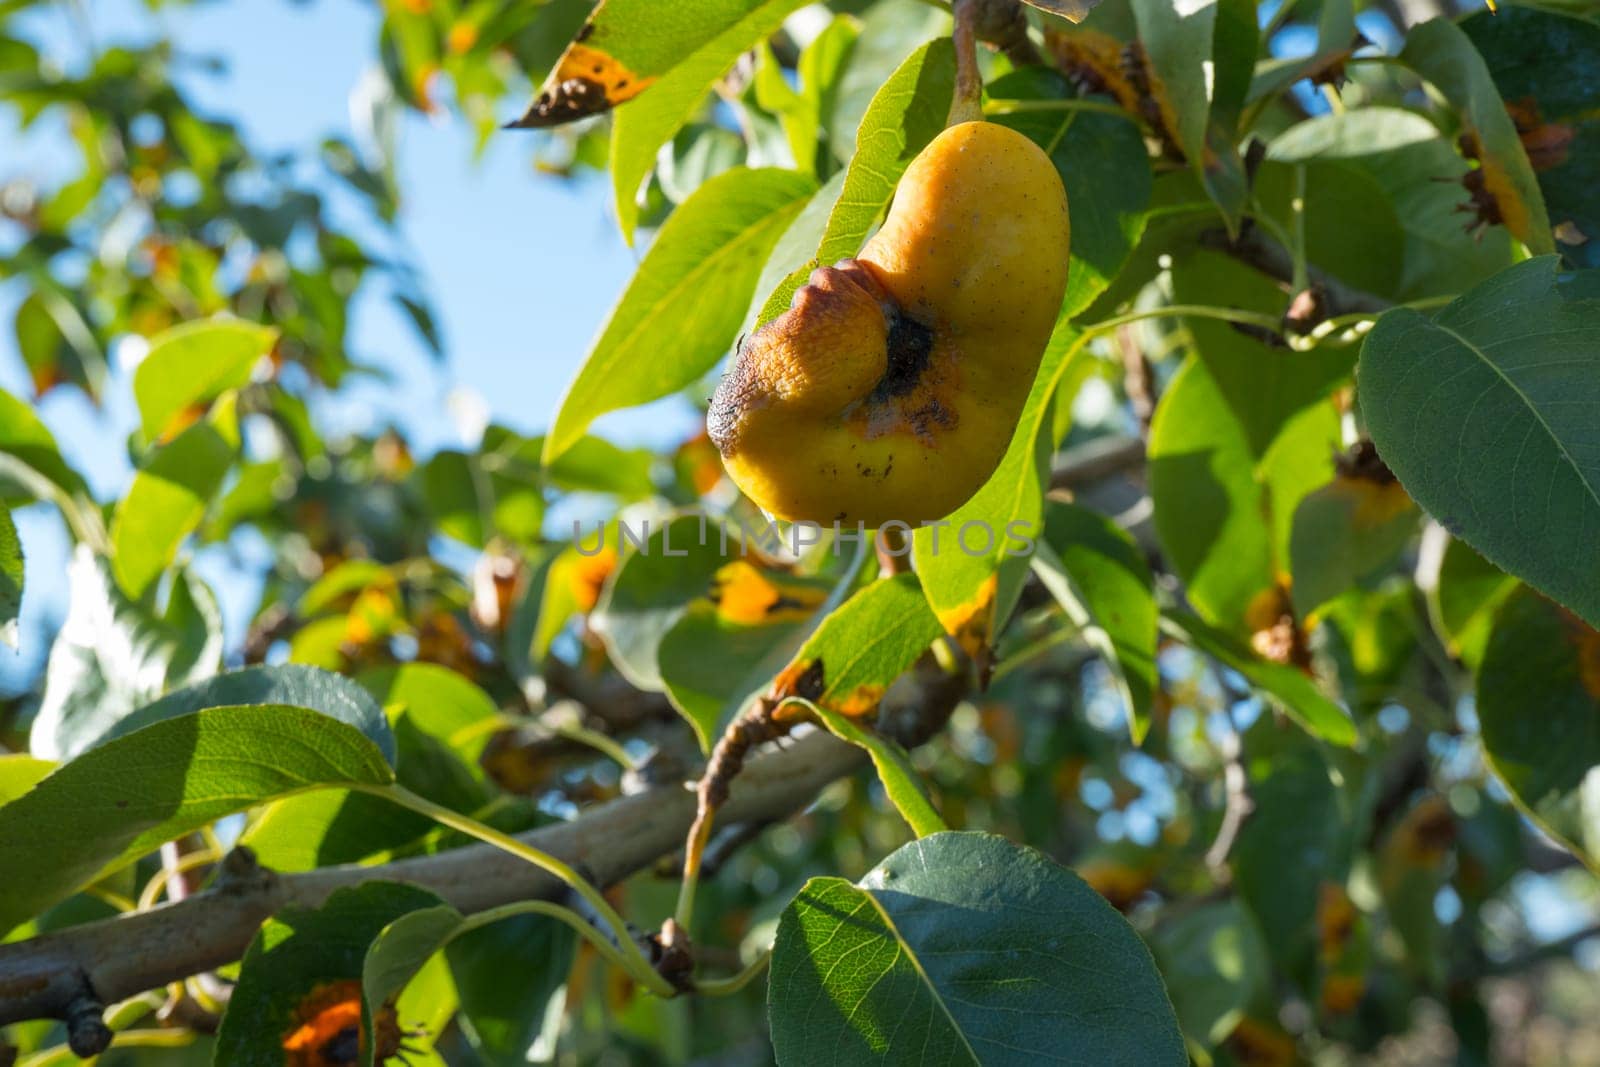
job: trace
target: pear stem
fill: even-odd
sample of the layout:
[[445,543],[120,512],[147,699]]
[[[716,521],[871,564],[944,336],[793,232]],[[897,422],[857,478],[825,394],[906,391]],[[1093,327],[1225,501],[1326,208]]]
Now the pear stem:
[[977,26],[980,5],[979,0],[955,0],[953,7],[954,27],[952,36],[956,58],[956,77],[954,94],[946,126],[983,119],[982,102],[982,79],[978,68],[976,52]]

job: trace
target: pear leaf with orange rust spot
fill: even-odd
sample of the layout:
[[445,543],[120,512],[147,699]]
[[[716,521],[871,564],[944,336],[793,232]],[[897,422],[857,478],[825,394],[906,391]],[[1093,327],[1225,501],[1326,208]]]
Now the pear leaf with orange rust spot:
[[1052,403],[1059,392],[1070,397],[1091,369],[1092,361],[1082,350],[1083,333],[1064,320],[1058,321],[1009,445],[993,475],[974,496],[944,520],[918,528],[913,539],[913,556],[929,602],[940,624],[981,664],[1016,604],[1029,570],[1029,555],[1042,532],[1044,487],[1056,442],[1050,439]]
[[888,798],[917,837],[923,837],[949,829],[928,797],[926,788],[903,747],[849,717],[801,698],[793,698],[805,707],[830,733],[867,751]]
[[425,889],[395,882],[375,881],[334,891],[319,908],[288,907],[266,921],[253,938],[241,963],[237,986],[238,1000],[230,1000],[217,1036],[215,1062],[233,1067],[322,1067],[370,1062],[362,1052],[392,1057],[406,1044],[421,1045],[427,1035],[410,1035],[408,1021],[387,1001],[375,1020],[369,1016],[363,994],[363,969],[370,946],[390,924],[410,913],[443,906],[441,898]]
[[623,94],[638,93],[641,79],[648,81],[644,91],[616,112],[612,125],[609,159],[618,225],[625,240],[632,244],[639,211],[637,194],[656,163],[658,150],[684,126],[721,76],[745,53],[769,37],[804,0],[697,0],[692,4],[662,3],[657,0],[605,0],[578,36],[519,125],[547,125],[551,119],[568,120],[611,108]]
[[1485,61],[1466,34],[1452,21],[1441,16],[1412,29],[1399,59],[1438,88],[1460,114],[1467,146],[1480,163],[1480,170],[1467,175],[1481,221],[1502,224],[1536,256],[1555,251],[1544,198],[1526,152]]
[[1249,193],[1240,156],[1229,131],[1213,123],[1211,93],[1214,43],[1218,27],[1218,3],[1177,5],[1168,0],[1133,0],[1131,5],[1138,30],[1136,62],[1142,94],[1150,103],[1144,107],[1153,124],[1166,133],[1197,173],[1213,202],[1217,205],[1230,232],[1236,231]]
[[1034,850],[991,834],[941,832],[910,842],[883,860],[856,885],[835,877],[812,878],[781,915],[773,951],[767,1001],[772,1043],[779,1062],[796,1067],[845,1063],[873,1065],[1067,1063],[1182,1067],[1189,1062],[1176,1019],[1151,954],[1134,929],[1079,876]]
[[851,718],[871,715],[891,683],[914,664],[940,634],[940,627],[914,574],[882,579],[860,590],[824,620],[772,686],[776,697],[799,696]]
[[1323,694],[1316,682],[1294,667],[1265,660],[1230,634],[1210,626],[1195,616],[1180,612],[1171,612],[1165,618],[1177,637],[1245,677],[1251,686],[1270,698],[1311,734],[1333,744],[1349,747],[1358,744],[1359,737],[1354,723],[1346,710]]
[[1309,617],[1319,607],[1392,562],[1417,529],[1420,513],[1397,480],[1378,480],[1341,474],[1328,484],[1303,498],[1296,508],[1290,542],[1290,564],[1294,609],[1301,618]]
[[1506,105],[1536,175],[1558,243],[1570,262],[1580,266],[1600,267],[1600,178],[1600,108],[1595,88],[1600,82],[1600,24],[1519,4],[1492,15],[1475,15],[1462,21],[1461,28],[1481,54]]
[[704,751],[708,751],[726,723],[787,664],[814,625],[844,598],[866,556],[865,552],[834,582],[824,578],[795,575],[763,564],[758,557],[740,558],[735,548],[730,560],[716,571],[707,587],[663,636],[656,655],[667,696],[693,727]]
[[152,339],[149,350],[133,373],[133,391],[139,409],[142,436],[151,445],[176,436],[168,430],[186,410],[202,411],[221,394],[246,385],[256,364],[270,352],[277,338],[276,329],[240,320],[220,318],[176,326]]
[[1600,525],[1600,450],[1595,447],[1595,412],[1600,404],[1600,271],[1564,272],[1557,256],[1522,261],[1477,286],[1431,317],[1403,307],[1384,313],[1364,342],[1358,374],[1360,405],[1378,452],[1412,497],[1446,528],[1493,563],[1569,607],[1592,624],[1600,624],[1600,556],[1594,549]]
[[765,0],[697,0],[693,5],[662,3],[658,0],[602,0],[549,72],[525,114],[509,126],[516,128],[539,128],[556,126],[606,111],[630,100],[763,6]]
[[1486,761],[1523,811],[1592,868],[1600,869],[1600,632],[1528,588],[1520,588],[1500,604],[1478,673],[1476,706]]

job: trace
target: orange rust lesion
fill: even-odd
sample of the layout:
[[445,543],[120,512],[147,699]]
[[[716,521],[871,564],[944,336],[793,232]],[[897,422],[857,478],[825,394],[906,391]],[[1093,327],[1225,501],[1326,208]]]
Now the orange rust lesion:
[[725,621],[747,626],[808,619],[826,599],[826,591],[819,587],[783,582],[745,560],[736,560],[720,568],[712,578],[709,598]]
[[[655,76],[642,76],[607,52],[579,41],[570,44],[527,112],[511,126],[522,128],[531,128],[555,126],[603,112],[634,98],[657,80]],[[582,36],[587,36],[591,27],[586,27]]]
[[[353,978],[318,985],[296,1006],[291,1027],[281,1041],[286,1067],[344,1067],[358,1063],[367,1046],[367,1037],[362,1025],[362,984]],[[386,1003],[374,1014],[373,1029],[376,1035],[373,1052],[375,1062],[382,1063],[407,1051],[403,1041],[409,1035],[401,1029],[394,1005]]]
[[598,602],[606,581],[617,566],[618,556],[616,548],[606,544],[590,556],[580,553],[574,555],[567,573],[568,592],[578,612],[586,613],[592,610]]

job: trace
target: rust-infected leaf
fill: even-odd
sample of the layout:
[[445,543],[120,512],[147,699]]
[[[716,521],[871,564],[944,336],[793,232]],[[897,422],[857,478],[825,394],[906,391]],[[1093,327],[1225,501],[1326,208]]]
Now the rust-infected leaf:
[[761,569],[744,560],[736,560],[719,569],[713,577],[709,597],[722,619],[735,624],[751,626],[782,622],[798,622],[808,620],[827,598],[827,588],[814,582],[784,581],[781,572]]
[[510,128],[540,128],[560,125],[603,112],[635,97],[657,79],[653,76],[643,76],[633,71],[610,54],[582,43],[581,38],[570,45],[524,115],[510,124]]

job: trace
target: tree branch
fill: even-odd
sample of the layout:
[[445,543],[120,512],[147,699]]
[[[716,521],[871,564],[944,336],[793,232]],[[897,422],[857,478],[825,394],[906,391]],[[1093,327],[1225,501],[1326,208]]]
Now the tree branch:
[[[85,1005],[104,1005],[238,960],[263,921],[286,906],[316,907],[337,889],[379,879],[403,881],[432,890],[466,914],[518,900],[559,898],[566,887],[552,877],[491,846],[477,845],[378,866],[342,865],[282,876],[241,864],[235,852],[231,876],[220,877],[217,886],[179,902],[0,946],[0,1025],[38,1018],[64,1018],[83,1013]],[[521,839],[578,867],[599,885],[611,885],[677,851],[695,814],[694,796],[687,788],[659,787],[598,806],[575,820],[520,834]],[[819,731],[753,760],[735,783],[723,811],[730,822],[767,821],[788,817],[808,804],[824,786],[858,768],[866,759],[860,750]]]
[[[1246,226],[1236,240],[1230,240],[1226,232],[1220,228],[1204,230],[1199,237],[1200,246],[1226,253],[1286,286],[1292,286],[1294,278],[1294,264],[1290,251],[1255,226]],[[1393,306],[1391,301],[1348,285],[1314,266],[1307,264],[1307,278],[1311,286],[1321,291],[1324,301],[1323,311],[1326,317],[1362,312],[1379,313]]]

